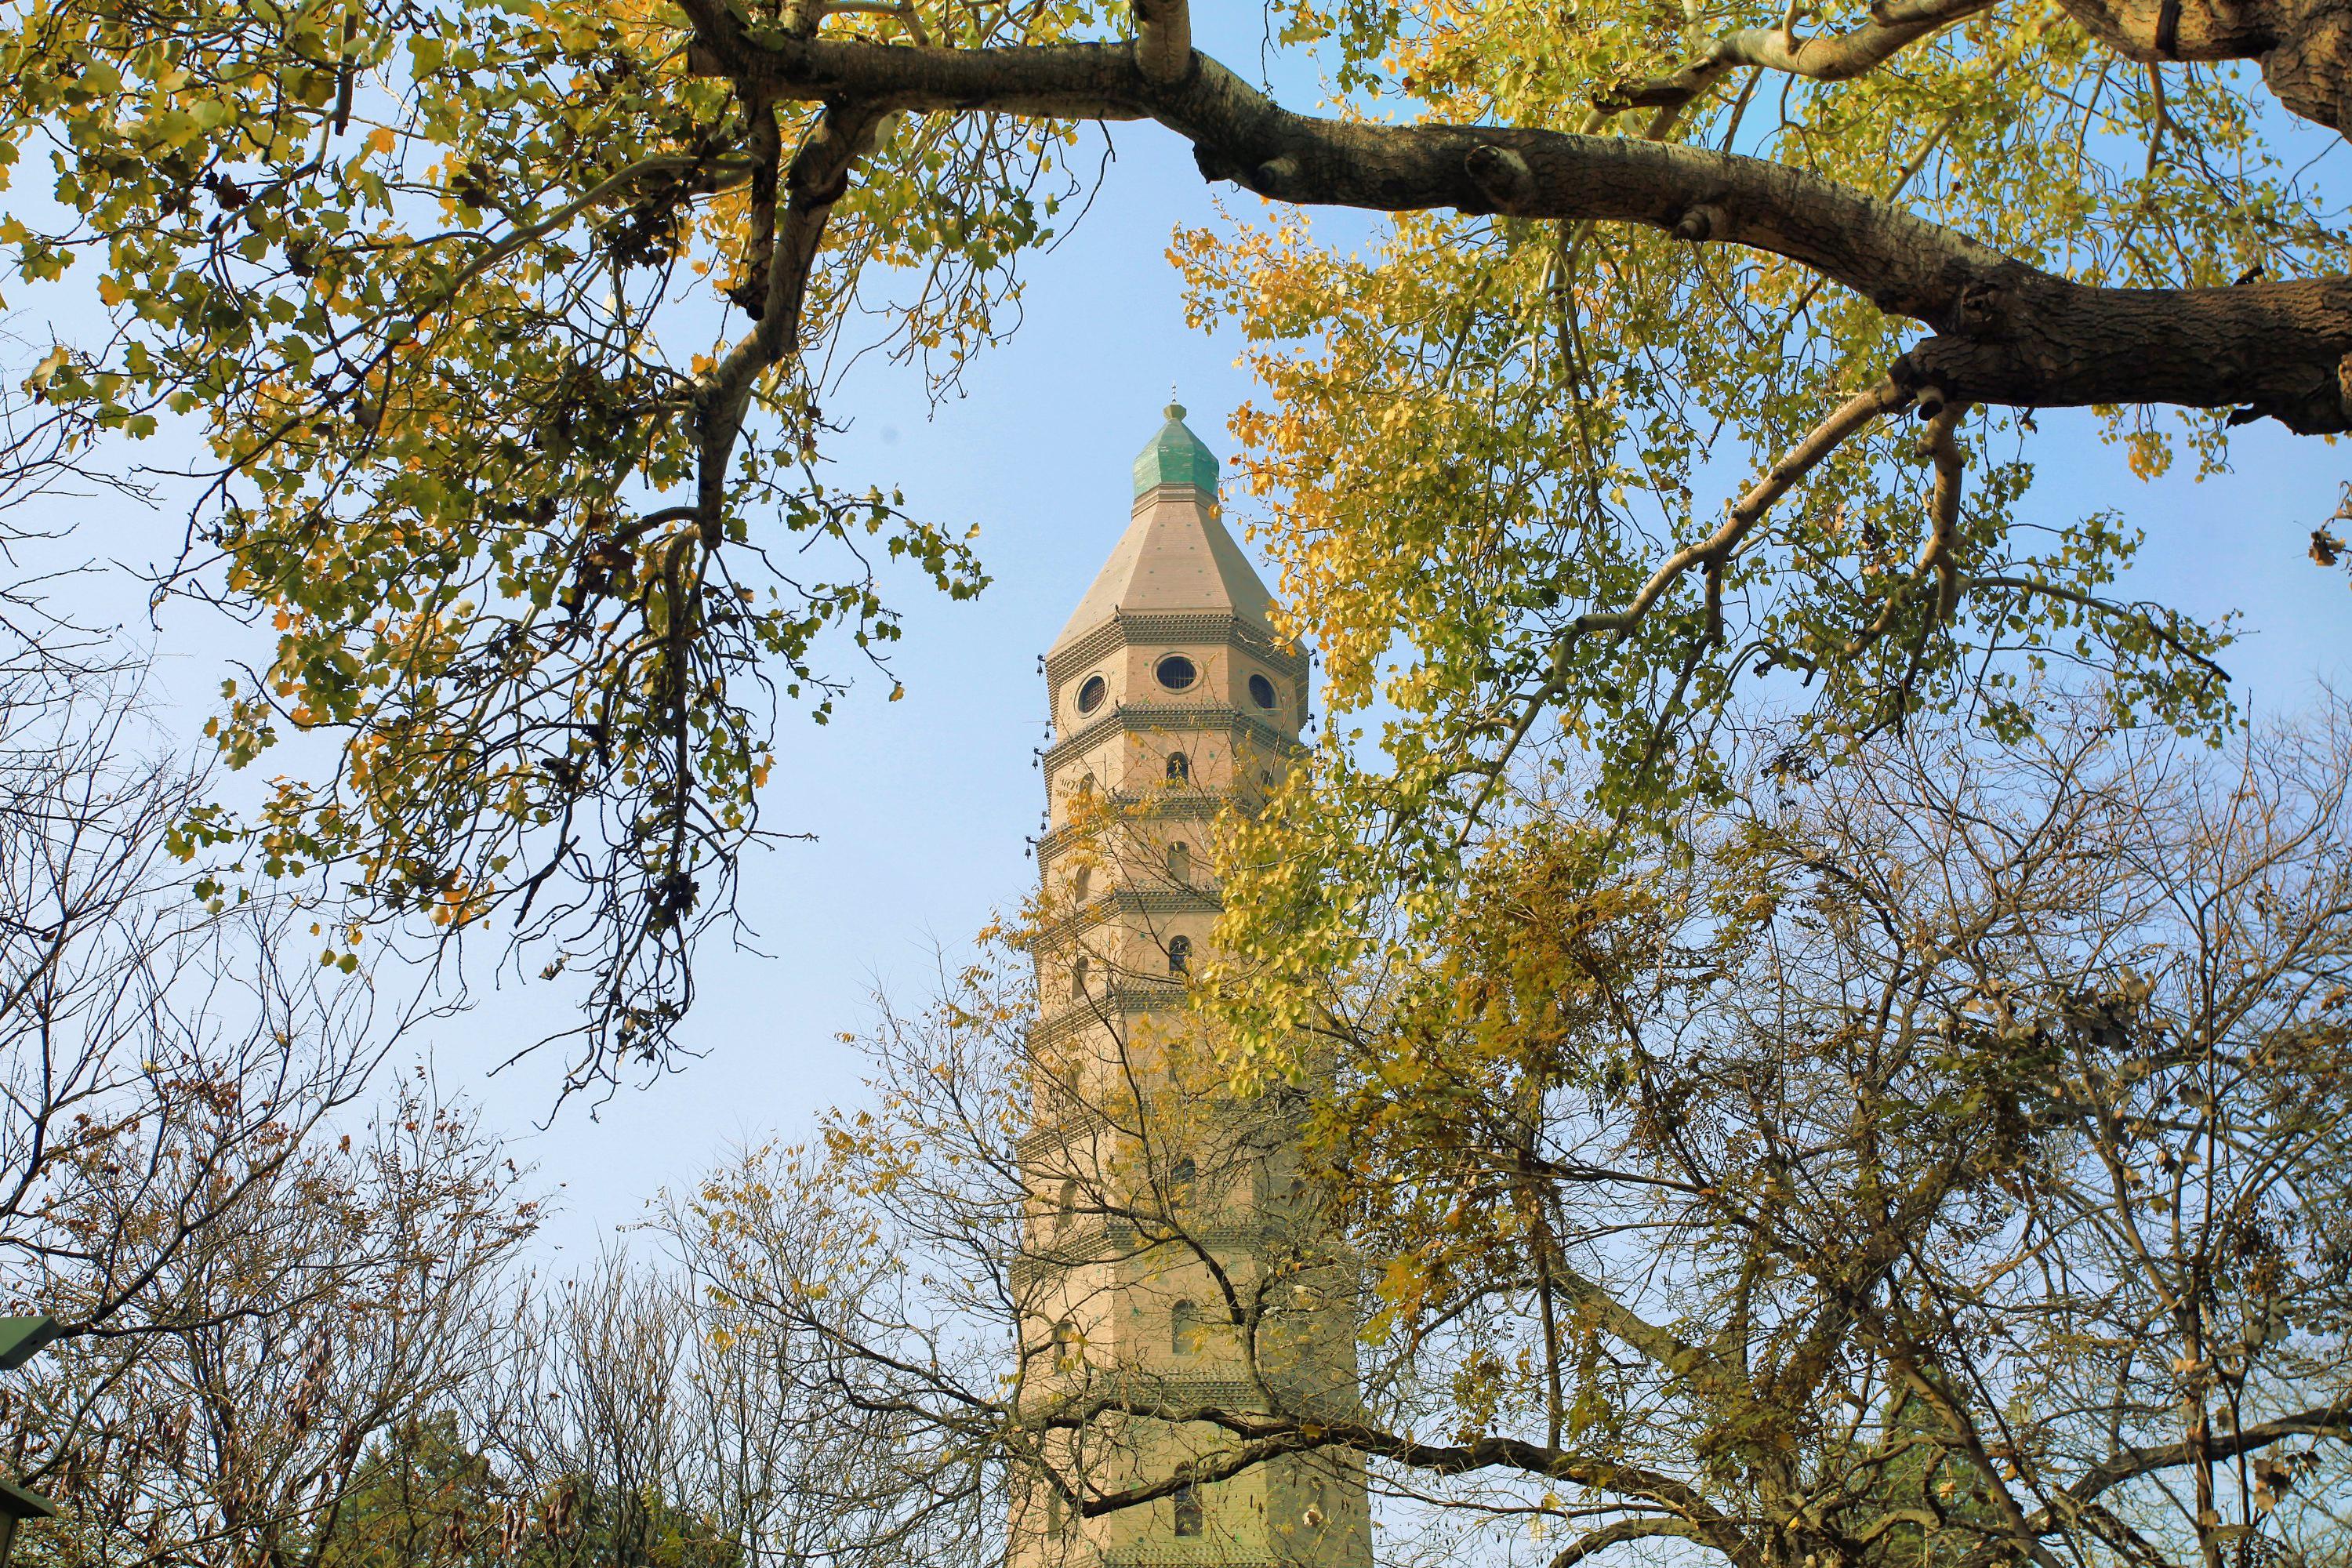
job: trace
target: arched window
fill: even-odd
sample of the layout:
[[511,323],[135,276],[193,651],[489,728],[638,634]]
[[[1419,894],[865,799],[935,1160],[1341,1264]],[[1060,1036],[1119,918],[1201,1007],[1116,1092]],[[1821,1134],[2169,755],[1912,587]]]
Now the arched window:
[[1188,936],[1177,935],[1171,938],[1167,947],[1169,973],[1172,975],[1188,974],[1192,945]]
[[1089,898],[1091,884],[1091,868],[1081,865],[1075,870],[1070,882],[1071,895],[1074,901],[1082,903]]
[[1171,1347],[1172,1354],[1188,1358],[1201,1351],[1203,1337],[1198,1307],[1191,1300],[1180,1300],[1172,1307],[1171,1316]]
[[1072,1000],[1082,999],[1088,995],[1089,961],[1086,955],[1080,954],[1074,961],[1070,973],[1070,994]]
[[1045,1488],[1045,1530],[1050,1536],[1060,1537],[1066,1531],[1067,1519],[1065,1502],[1059,1489],[1049,1485]]
[[1192,852],[1188,843],[1179,840],[1169,845],[1167,861],[1169,876],[1173,882],[1181,886],[1189,886],[1192,879]]
[[1169,1179],[1170,1194],[1174,1200],[1181,1202],[1190,1200],[1197,1177],[1197,1165],[1192,1157],[1187,1155],[1179,1158],[1171,1167]]
[[1187,1464],[1179,1466],[1176,1473],[1179,1483],[1171,1496],[1175,1534],[1181,1537],[1197,1537],[1202,1533],[1202,1508],[1198,1488],[1192,1479],[1192,1466]]
[[1079,1364],[1080,1342],[1076,1327],[1071,1320],[1064,1319],[1055,1324],[1053,1331],[1054,1363],[1055,1371],[1068,1371]]
[[1065,1179],[1059,1184],[1056,1196],[1055,1229],[1057,1235],[1067,1227],[1074,1218],[1077,1194],[1077,1185],[1075,1179]]
[[1183,752],[1171,752],[1167,756],[1165,767],[1166,776],[1169,782],[1176,784],[1189,783],[1191,778],[1189,759]]

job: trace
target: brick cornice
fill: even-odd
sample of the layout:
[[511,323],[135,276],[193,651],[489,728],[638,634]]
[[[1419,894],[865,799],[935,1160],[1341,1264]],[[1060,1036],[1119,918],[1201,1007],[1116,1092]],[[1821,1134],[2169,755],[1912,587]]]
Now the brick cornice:
[[1186,990],[1182,983],[1129,976],[1078,1002],[1065,1001],[1031,1026],[1029,1037],[1033,1047],[1048,1045],[1091,1027],[1111,1027],[1128,1024],[1149,1014],[1164,1016],[1185,1009]]
[[1278,755],[1297,756],[1307,751],[1303,743],[1262,721],[1225,706],[1135,703],[1117,705],[1107,714],[1063,736],[1042,753],[1045,767],[1049,773],[1059,761],[1116,734],[1129,732],[1196,732],[1222,731],[1245,736]]
[[1217,913],[1223,910],[1222,899],[1211,889],[1169,887],[1139,889],[1120,889],[1097,895],[1066,915],[1034,929],[1028,940],[1034,952],[1055,948],[1084,931],[1097,929],[1122,916]]
[[1045,668],[1049,683],[1056,687],[1086,666],[1121,647],[1168,642],[1215,642],[1245,652],[1292,679],[1305,679],[1311,657],[1301,646],[1280,644],[1240,617],[1228,612],[1121,612],[1046,655]]

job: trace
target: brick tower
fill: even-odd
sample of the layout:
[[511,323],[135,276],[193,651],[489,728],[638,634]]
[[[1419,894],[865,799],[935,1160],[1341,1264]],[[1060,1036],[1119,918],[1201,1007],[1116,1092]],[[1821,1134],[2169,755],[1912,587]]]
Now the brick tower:
[[[1298,1098],[1286,1090],[1244,1101],[1225,1090],[1183,995],[1210,943],[1218,907],[1212,842],[1222,810],[1260,801],[1299,752],[1307,696],[1307,658],[1273,626],[1271,596],[1217,516],[1217,461],[1171,405],[1166,424],[1136,460],[1132,521],[1045,661],[1055,737],[1044,757],[1050,817],[1040,848],[1039,1015],[1031,1032],[1032,1103],[1021,1155],[1030,1203],[1014,1283],[1024,1326],[1017,1395],[1034,1464],[1014,1490],[1011,1568],[1370,1568],[1370,1510],[1362,1465],[1349,1456],[1297,1453],[1225,1475],[1237,1439],[1223,1427],[1183,1416],[1201,1408],[1339,1419],[1358,1408],[1352,1273],[1332,1259],[1297,1172]],[[1085,1505],[1139,1487],[1165,1493],[1136,1507],[1087,1516]]]

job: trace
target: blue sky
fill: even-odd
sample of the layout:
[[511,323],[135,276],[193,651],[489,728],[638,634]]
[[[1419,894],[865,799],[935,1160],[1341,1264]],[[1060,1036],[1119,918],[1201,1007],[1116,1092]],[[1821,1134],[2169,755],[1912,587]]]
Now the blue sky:
[[[1127,522],[1129,459],[1157,427],[1172,383],[1208,444],[1227,454],[1226,414],[1249,393],[1234,341],[1189,331],[1164,248],[1174,226],[1211,219],[1213,197],[1176,138],[1148,128],[1119,128],[1103,194],[1069,239],[1029,267],[1025,323],[1010,344],[975,364],[960,395],[932,410],[913,374],[866,366],[827,408],[853,424],[838,448],[843,480],[896,483],[918,513],[977,524],[993,586],[970,605],[913,595],[898,667],[908,694],[895,705],[869,680],[824,731],[788,714],[770,825],[818,837],[761,854],[746,868],[742,903],[760,952],[710,952],[687,1042],[709,1054],[685,1072],[611,1099],[592,1117],[576,1104],[542,1132],[555,1065],[527,1062],[494,1079],[486,1068],[549,1026],[549,996],[509,982],[430,1041],[441,1079],[474,1094],[564,1198],[549,1239],[573,1253],[635,1218],[662,1184],[689,1180],[731,1143],[801,1132],[819,1108],[857,1095],[857,1058],[837,1037],[862,1025],[877,985],[915,1001],[929,989],[935,952],[961,950],[993,908],[1018,900],[1033,874],[1024,840],[1038,830],[1044,699],[1034,663]],[[2199,484],[2186,472],[2142,485],[2084,416],[2043,415],[2035,451],[2043,479],[2028,504],[2034,520],[2056,525],[2115,506],[2150,535],[2132,591],[2204,615],[2242,609],[2250,634],[2229,662],[2256,711],[2289,710],[2352,668],[2352,590],[2304,558],[2308,531],[2334,510],[2352,452],[2261,425],[2241,433],[2233,473]],[[174,606],[157,635],[166,718],[192,734],[230,658],[261,645],[194,605]],[[137,563],[167,552],[176,522],[107,504],[94,551]],[[1204,13],[1202,43],[1238,63],[1257,58],[1255,31],[1220,38]]]

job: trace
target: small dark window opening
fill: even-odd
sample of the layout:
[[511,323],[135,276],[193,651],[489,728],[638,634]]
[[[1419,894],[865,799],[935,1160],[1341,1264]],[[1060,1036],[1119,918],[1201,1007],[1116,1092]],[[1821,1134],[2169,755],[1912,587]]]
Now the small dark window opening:
[[1081,954],[1074,963],[1071,970],[1070,994],[1073,999],[1083,999],[1088,993],[1089,960]]
[[1186,1155],[1179,1158],[1170,1169],[1170,1185],[1171,1196],[1180,1201],[1189,1200],[1193,1185],[1197,1179],[1197,1165],[1192,1157]]
[[1170,690],[1181,691],[1192,686],[1198,677],[1197,668],[1189,658],[1177,654],[1171,654],[1160,659],[1155,668],[1156,678],[1162,686]]
[[1167,950],[1169,972],[1171,975],[1188,974],[1192,945],[1188,936],[1177,935],[1170,940]]
[[1180,840],[1171,844],[1168,853],[1168,871],[1171,881],[1181,886],[1190,886],[1192,873],[1192,853],[1188,843]]
[[1090,714],[1101,706],[1107,696],[1107,682],[1101,675],[1089,676],[1082,684],[1076,697],[1076,708],[1081,714]]
[[1049,1486],[1045,1489],[1045,1517],[1046,1532],[1051,1536],[1059,1537],[1066,1533],[1067,1527],[1067,1517],[1065,1501],[1059,1490]]
[[1166,760],[1166,776],[1170,782],[1178,784],[1188,783],[1191,778],[1189,758],[1182,752],[1171,752]]
[[1248,678],[1247,689],[1253,701],[1261,709],[1271,710],[1276,706],[1276,693],[1272,682],[1263,674],[1253,674]]
[[1197,1485],[1192,1479],[1192,1466],[1180,1466],[1176,1473],[1180,1482],[1171,1497],[1174,1519],[1174,1533],[1181,1537],[1197,1537],[1202,1533],[1202,1507]]
[[1068,1226],[1075,1215],[1076,1201],[1076,1184],[1075,1179],[1066,1179],[1059,1184],[1056,1201],[1055,1230],[1057,1234]]
[[1066,1318],[1055,1324],[1053,1333],[1055,1367],[1058,1370],[1069,1370],[1076,1365],[1079,1358],[1078,1335],[1075,1323]]
[[1071,882],[1072,900],[1082,904],[1090,896],[1091,872],[1089,868],[1081,866],[1074,873]]
[[1171,1314],[1171,1353],[1181,1357],[1191,1357],[1200,1350],[1202,1342],[1199,1310],[1191,1300],[1180,1300],[1172,1307]]

